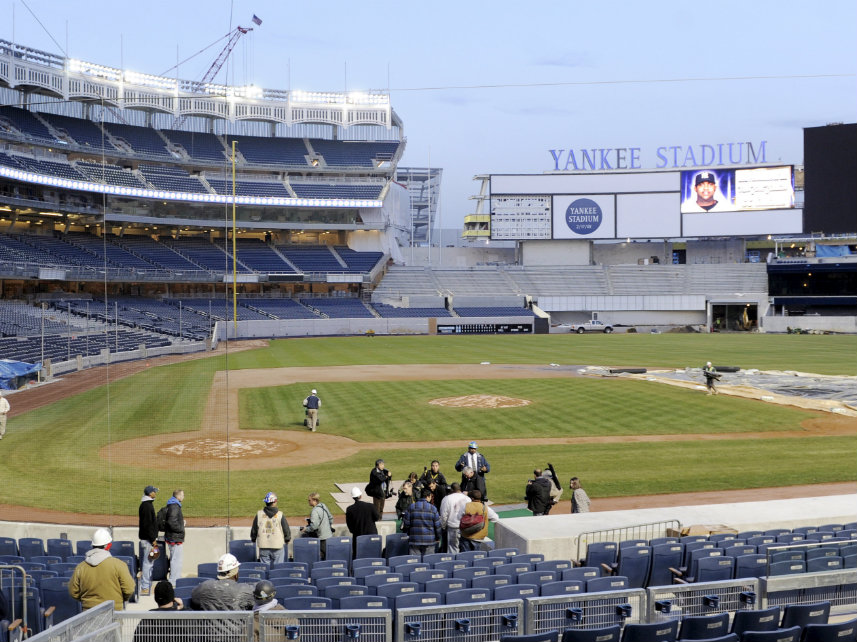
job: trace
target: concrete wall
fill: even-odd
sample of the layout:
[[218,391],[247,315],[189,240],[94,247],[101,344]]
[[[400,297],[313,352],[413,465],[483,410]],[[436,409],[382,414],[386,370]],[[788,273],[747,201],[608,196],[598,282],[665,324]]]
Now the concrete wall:
[[481,247],[476,243],[471,246],[465,247],[431,247],[402,248],[402,253],[405,265],[427,267],[425,266],[439,267],[462,268],[491,264],[514,264],[516,260],[516,248],[503,248]]
[[764,332],[777,332],[786,333],[788,327],[842,333],[857,333],[857,316],[811,316],[764,316],[760,318],[760,330]]
[[523,242],[521,246],[521,264],[527,266],[554,266],[577,265],[589,265],[591,261],[591,249],[589,241],[569,240],[553,240],[545,241],[535,240]]
[[[570,559],[576,556],[578,536],[583,533],[672,520],[677,520],[684,526],[696,524],[722,524],[740,530],[783,528],[830,523],[847,523],[857,520],[857,494],[847,495],[698,506],[688,506],[588,513],[583,514],[505,519],[495,525],[495,538],[497,547],[516,547],[522,552],[544,554],[546,559]],[[597,499],[592,505],[597,509]]]
[[[655,326],[660,328],[667,327],[693,325],[704,325],[706,320],[705,311],[599,311],[599,318],[612,324],[628,326]],[[550,312],[551,323],[582,323],[590,319],[589,312]]]
[[592,252],[593,263],[599,265],[611,265],[638,264],[639,259],[647,259],[651,261],[651,256],[657,256],[661,264],[672,264],[672,243],[666,242],[630,241],[632,242],[606,243],[593,243]]

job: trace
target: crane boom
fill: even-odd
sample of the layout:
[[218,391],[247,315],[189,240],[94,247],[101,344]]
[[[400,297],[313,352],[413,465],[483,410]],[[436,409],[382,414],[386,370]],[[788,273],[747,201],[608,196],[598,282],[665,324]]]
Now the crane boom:
[[[215,78],[225,63],[240,38],[247,33],[254,29],[237,26],[230,34],[227,42],[201,80],[194,82],[191,86],[192,93],[204,93],[205,86]],[[176,119],[173,124],[173,129],[179,129],[186,119],[186,114]]]

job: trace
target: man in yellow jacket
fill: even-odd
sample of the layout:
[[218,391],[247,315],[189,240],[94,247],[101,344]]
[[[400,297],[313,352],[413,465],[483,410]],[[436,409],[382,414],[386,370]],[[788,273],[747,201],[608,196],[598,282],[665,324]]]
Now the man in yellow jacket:
[[84,610],[92,608],[108,600],[114,601],[114,610],[124,610],[124,604],[134,593],[135,583],[125,562],[115,558],[109,552],[112,542],[112,537],[108,529],[100,528],[95,531],[92,538],[92,548],[86,552],[84,561],[79,563],[74,571],[69,584],[69,592],[72,598],[80,601]]

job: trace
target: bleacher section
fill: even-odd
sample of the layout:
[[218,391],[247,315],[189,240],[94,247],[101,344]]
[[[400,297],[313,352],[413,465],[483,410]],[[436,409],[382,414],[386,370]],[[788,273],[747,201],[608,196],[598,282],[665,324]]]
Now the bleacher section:
[[167,130],[162,130],[161,133],[174,143],[182,147],[193,160],[206,161],[222,164],[227,161],[228,153],[219,138],[213,134],[189,131]]
[[290,299],[240,299],[239,304],[246,307],[260,311],[272,318],[279,319],[304,319],[319,318],[310,309],[302,305],[297,301]]
[[345,199],[377,199],[384,185],[374,184],[370,185],[348,184],[301,183],[289,182],[297,197],[308,198]]
[[[45,334],[57,334],[67,332],[68,324],[54,320],[49,315],[43,320],[42,309],[23,303],[0,301],[0,336],[9,337],[39,336],[43,330]],[[1,351],[0,358],[10,358]]]
[[21,361],[28,363],[37,363],[41,361],[41,356],[56,362],[65,361],[70,357],[99,355],[102,350],[108,349],[112,352],[123,352],[137,349],[143,344],[148,348],[153,348],[167,346],[171,343],[169,339],[155,336],[146,332],[140,332],[120,329],[117,334],[115,330],[86,333],[79,331],[70,337],[57,333],[44,336],[44,348],[42,352],[42,340],[40,336],[24,338],[10,337],[0,339],[0,354],[2,358]]
[[383,318],[419,318],[442,317],[451,317],[452,315],[449,311],[444,308],[434,307],[429,308],[409,307],[396,307],[381,303],[373,303],[372,306]]
[[158,135],[156,131],[150,128],[134,126],[116,123],[105,123],[104,128],[114,137],[122,140],[132,148],[136,154],[161,157],[166,158],[172,158],[172,155],[167,151],[165,141]]
[[302,272],[341,272],[346,271],[346,266],[342,265],[327,245],[280,245],[275,248]]
[[197,177],[192,177],[183,169],[175,167],[162,166],[140,165],[139,169],[144,178],[156,189],[169,191],[191,193],[210,193]]
[[[208,317],[210,309],[211,319],[233,321],[233,304],[222,299],[197,299],[171,299],[167,300],[174,308],[178,308],[180,303],[183,310],[194,312],[201,316]],[[269,316],[256,310],[240,305],[237,308],[238,321],[259,320],[270,320]]]
[[149,270],[155,269],[154,265],[129,252],[121,247],[110,242],[106,239],[82,233],[71,233],[64,236],[67,242],[97,257],[102,260],[106,260],[109,265],[120,266],[126,268]]
[[371,168],[376,167],[376,160],[391,160],[398,149],[399,143],[382,141],[378,142],[348,141],[339,142],[321,139],[310,139],[310,144],[314,151],[322,155],[327,166],[348,167],[360,167]]
[[253,271],[263,273],[295,273],[294,269],[271,247],[261,240],[257,239],[238,239],[237,244],[238,256],[243,264]]
[[136,188],[145,188],[139,177],[130,171],[124,170],[121,166],[104,163],[100,163],[78,162],[76,165],[79,171],[85,175],[92,182]]
[[8,106],[0,106],[0,119],[6,119],[16,129],[24,135],[40,141],[44,141],[50,143],[56,143],[57,139],[40,120],[29,111],[24,109]]
[[103,149],[111,153],[117,151],[98,125],[91,121],[83,119],[45,113],[39,115],[55,129],[61,132],[65,132],[74,142],[83,147],[89,147],[99,152]]
[[189,260],[163,243],[158,242],[147,236],[129,235],[121,237],[112,237],[111,241],[131,253],[144,258],[156,266],[164,269],[182,272],[186,271],[201,272],[203,268]]
[[248,136],[227,136],[227,145],[231,150],[232,140],[237,141],[236,146],[237,150],[249,164],[308,167],[308,163],[305,157],[309,153],[303,139],[267,138]]
[[525,316],[533,316],[533,312],[527,308],[507,306],[489,307],[460,307],[456,306],[454,310],[457,315],[461,317],[492,317]]
[[[244,179],[240,180],[236,180],[235,189],[236,195],[241,196],[276,197],[283,198],[289,198],[291,195],[282,183],[276,182],[249,181]],[[217,179],[206,176],[206,180],[216,193],[222,195],[232,195],[233,189],[231,180],[227,180]]]
[[322,314],[330,318],[375,318],[372,313],[361,301],[351,298],[328,298],[308,297],[299,299],[303,305]]
[[[219,246],[205,239],[196,237],[173,239],[168,238],[161,240],[164,244],[185,257],[193,263],[204,269],[215,272],[232,272],[232,257]],[[247,273],[247,269],[239,263],[237,268],[239,273]]]
[[384,256],[382,252],[359,252],[351,249],[346,246],[335,246],[334,250],[346,264],[350,270],[358,272],[370,272]]
[[31,158],[23,156],[17,156],[13,159],[25,170],[34,173],[81,181],[88,180],[87,176],[77,170],[74,166],[64,162],[52,161]]

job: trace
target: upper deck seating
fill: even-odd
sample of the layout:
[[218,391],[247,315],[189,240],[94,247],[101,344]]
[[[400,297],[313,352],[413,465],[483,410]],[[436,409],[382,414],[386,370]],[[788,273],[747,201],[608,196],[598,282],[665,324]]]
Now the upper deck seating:
[[55,257],[56,257],[55,265],[86,266],[96,268],[104,268],[103,260],[91,253],[68,243],[60,238],[40,235],[20,235],[19,240]]
[[78,171],[74,166],[69,163],[51,160],[35,159],[24,156],[15,156],[15,161],[27,171],[38,174],[52,176],[74,180],[83,181],[88,180],[87,176]]
[[308,151],[302,138],[275,138],[248,136],[231,136],[226,137],[229,149],[235,139],[237,150],[249,164],[308,167],[306,158]]
[[102,238],[83,233],[70,233],[64,236],[66,241],[99,257],[106,260],[109,264],[121,267],[148,270],[156,269],[154,265],[129,252],[120,246],[113,243],[110,237]]
[[204,269],[172,249],[164,243],[160,243],[147,236],[127,235],[122,237],[113,237],[112,242],[132,253],[140,256],[157,267],[168,270],[183,272],[188,271],[200,271]]
[[57,140],[44,124],[28,110],[10,106],[0,106],[0,118],[7,120],[16,129],[26,136],[39,140],[55,143]]
[[166,129],[161,131],[169,140],[183,148],[192,159],[203,161],[209,161],[217,163],[225,163],[229,155],[221,140],[216,135],[209,133]]
[[424,308],[396,307],[381,303],[373,303],[372,306],[383,318],[415,318],[438,317],[451,317],[450,312],[444,308],[433,307],[431,308]]
[[344,268],[326,245],[288,245],[286,246],[276,246],[277,250],[284,255],[287,259],[301,270],[307,272],[344,272]]
[[[203,238],[191,237],[176,239],[164,239],[163,243],[205,269],[217,272],[231,272],[232,266],[231,256],[221,247]],[[239,264],[238,273],[249,271]]]
[[333,184],[311,183],[297,183],[291,182],[290,184],[296,195],[303,198],[346,199],[377,199],[384,185],[377,184]]
[[297,319],[318,318],[311,310],[292,299],[242,299],[240,304],[259,310],[272,317],[282,319]]
[[301,298],[301,303],[324,314],[330,318],[373,318],[373,314],[361,301],[351,298],[310,298]]
[[518,316],[533,316],[532,310],[521,307],[503,306],[505,307],[456,307],[455,311],[459,316],[466,317],[495,317]]
[[189,175],[184,169],[176,167],[145,165],[140,165],[139,169],[145,179],[156,189],[176,192],[195,193],[209,193],[205,186],[201,183],[197,177]]
[[58,131],[64,131],[74,142],[83,147],[89,147],[99,151],[105,149],[115,153],[116,149],[110,142],[97,124],[89,120],[58,115],[54,114],[41,113],[42,118]]
[[[235,188],[236,195],[241,196],[272,197],[289,198],[291,195],[282,183],[270,181],[251,181],[242,179],[236,181]],[[225,180],[206,177],[207,181],[217,194],[224,195],[232,195],[233,189],[231,180]]]
[[280,255],[263,241],[256,239],[238,239],[237,244],[238,259],[251,270],[262,273],[295,273],[294,269],[282,259]]
[[370,272],[384,256],[382,252],[366,252],[356,251],[346,246],[335,246],[335,250],[347,265],[349,269],[362,272]]
[[86,176],[91,181],[98,183],[136,188],[146,188],[138,176],[127,170],[117,165],[85,162],[79,161],[77,165],[78,170]]
[[172,158],[172,155],[167,151],[165,142],[154,129],[146,127],[135,126],[116,123],[105,123],[104,127],[114,137],[124,140],[136,153],[167,158]]
[[336,141],[320,139],[311,139],[310,144],[315,151],[323,156],[325,162],[328,166],[351,167],[376,167],[376,160],[391,160],[395,154],[400,144],[396,141],[380,141],[376,142],[360,141]]

